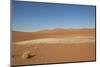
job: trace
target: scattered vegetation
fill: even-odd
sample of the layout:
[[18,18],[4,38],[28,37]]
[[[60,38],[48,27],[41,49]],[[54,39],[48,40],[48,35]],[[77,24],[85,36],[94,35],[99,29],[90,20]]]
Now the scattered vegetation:
[[25,51],[21,56],[22,59],[30,59],[32,56],[30,51]]

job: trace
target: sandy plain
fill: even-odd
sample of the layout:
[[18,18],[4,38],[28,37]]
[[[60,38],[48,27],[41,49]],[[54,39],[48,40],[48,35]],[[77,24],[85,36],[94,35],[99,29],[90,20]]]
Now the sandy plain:
[[[95,61],[96,59],[95,52],[96,48],[95,37],[95,29],[55,29],[51,30],[44,30],[36,32],[17,32],[13,31],[12,34],[12,61],[13,65],[22,65],[37,64],[41,64],[56,63],[69,62],[86,61]],[[27,51],[30,51],[31,55],[32,55],[31,58],[27,59],[24,59],[20,56],[25,52]]]

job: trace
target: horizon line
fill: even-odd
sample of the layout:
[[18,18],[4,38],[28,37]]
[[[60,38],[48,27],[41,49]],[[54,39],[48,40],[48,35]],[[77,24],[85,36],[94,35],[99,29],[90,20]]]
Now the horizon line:
[[13,32],[36,32],[48,30],[55,30],[59,29],[68,30],[73,30],[86,29],[97,29],[95,28],[50,28],[46,29],[42,29],[30,31],[24,31],[18,30],[20,31],[16,30],[10,30]]

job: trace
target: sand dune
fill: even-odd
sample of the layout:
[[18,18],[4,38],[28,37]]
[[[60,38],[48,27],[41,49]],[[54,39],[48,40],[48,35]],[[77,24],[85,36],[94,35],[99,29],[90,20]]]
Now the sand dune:
[[63,37],[67,37],[72,36],[70,37],[79,36],[86,36],[84,37],[88,36],[86,37],[90,36],[94,36],[95,38],[95,29],[55,29],[51,30],[44,30],[33,32],[12,32],[12,38],[13,42],[23,41],[28,40],[38,39],[43,38],[56,38]]

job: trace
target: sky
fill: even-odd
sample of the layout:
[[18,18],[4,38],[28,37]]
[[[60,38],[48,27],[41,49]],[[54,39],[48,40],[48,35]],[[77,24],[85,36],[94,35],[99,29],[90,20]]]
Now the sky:
[[77,29],[84,28],[95,28],[95,6],[85,6],[87,5],[83,6],[82,5],[62,4],[52,4],[48,3],[32,2],[26,2],[14,1],[12,4],[12,21],[11,23],[13,32],[14,31],[19,31],[30,32],[39,30],[44,29],[51,29],[60,28],[71,29],[69,28],[73,29],[72,28],[74,29],[79,28]]

